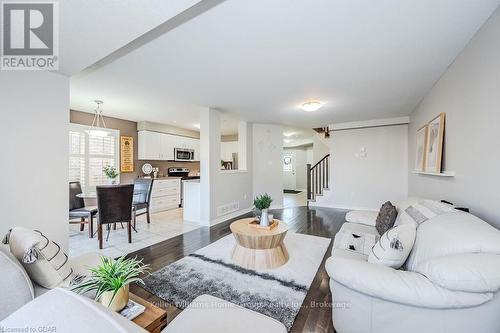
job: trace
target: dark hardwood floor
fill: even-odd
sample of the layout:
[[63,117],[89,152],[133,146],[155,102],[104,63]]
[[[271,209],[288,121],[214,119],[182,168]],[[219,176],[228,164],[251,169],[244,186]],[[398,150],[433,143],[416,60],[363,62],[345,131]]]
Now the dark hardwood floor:
[[[231,233],[228,225],[235,219],[252,215],[248,214],[232,220],[221,223],[210,228],[203,227],[129,254],[129,257],[143,258],[145,263],[150,264],[153,272],[188,255]],[[290,332],[334,332],[331,315],[331,294],[329,288],[329,279],[323,264],[330,255],[331,243],[300,310],[292,328]],[[271,211],[275,217],[284,221],[290,226],[288,231],[330,238],[333,238],[344,222],[346,211],[327,208],[313,207],[293,207]],[[173,306],[138,286],[134,284],[131,288],[132,292],[167,310],[169,323],[181,311]]]

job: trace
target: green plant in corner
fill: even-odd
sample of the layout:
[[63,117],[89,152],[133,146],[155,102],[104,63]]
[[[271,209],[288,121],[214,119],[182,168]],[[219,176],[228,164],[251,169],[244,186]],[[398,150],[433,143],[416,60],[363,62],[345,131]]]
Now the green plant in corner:
[[117,178],[119,174],[114,166],[107,165],[103,167],[103,172],[106,176],[108,178],[113,180]]
[[269,208],[273,200],[267,193],[266,194],[258,196],[254,199],[254,204],[256,208],[257,209],[261,211]]
[[80,294],[96,291],[95,300],[98,301],[106,292],[113,292],[112,296],[107,306],[110,307],[120,289],[127,287],[130,284],[136,282],[143,282],[140,276],[149,271],[149,265],[142,264],[142,259],[137,261],[137,258],[128,258],[122,257],[116,260],[107,257],[101,256],[101,265],[88,269],[92,274],[88,277],[79,277],[77,282],[70,289]]

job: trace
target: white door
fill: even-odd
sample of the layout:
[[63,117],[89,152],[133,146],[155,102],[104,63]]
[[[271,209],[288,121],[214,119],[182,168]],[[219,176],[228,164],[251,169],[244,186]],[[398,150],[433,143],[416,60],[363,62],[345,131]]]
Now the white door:
[[296,175],[295,156],[294,152],[289,151],[285,151],[283,154],[283,163],[284,179],[284,183],[283,185],[284,189],[293,190],[297,189],[296,188]]

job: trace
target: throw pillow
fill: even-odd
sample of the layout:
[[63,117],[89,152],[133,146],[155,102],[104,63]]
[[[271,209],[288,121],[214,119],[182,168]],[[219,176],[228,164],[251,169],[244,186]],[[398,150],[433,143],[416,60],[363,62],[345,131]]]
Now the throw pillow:
[[455,211],[455,207],[452,205],[432,200],[421,200],[401,210],[398,217],[398,221],[397,225],[409,223],[415,224],[417,226],[437,216],[441,215]]
[[395,221],[397,217],[397,210],[395,206],[389,201],[383,204],[380,210],[376,220],[376,226],[375,224],[376,229],[380,235],[384,234],[388,230],[393,227]]
[[4,239],[4,243],[9,245],[10,251],[21,263],[32,280],[41,286],[48,289],[52,289],[58,286],[65,280],[71,277],[73,271],[68,262],[68,256],[62,252],[58,244],[45,237],[41,232],[19,227],[10,230]]
[[368,262],[381,264],[387,266],[398,269],[405,263],[411,251],[415,241],[416,233],[416,227],[412,224],[404,224],[393,228],[384,233],[373,247],[371,252],[368,258]]

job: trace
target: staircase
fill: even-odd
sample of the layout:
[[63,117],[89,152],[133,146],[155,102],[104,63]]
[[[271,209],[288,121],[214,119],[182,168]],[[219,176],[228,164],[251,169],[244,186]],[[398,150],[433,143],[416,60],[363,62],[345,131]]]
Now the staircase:
[[313,166],[311,164],[307,164],[307,196],[308,202],[315,202],[318,196],[323,196],[325,190],[329,190],[329,179],[330,175],[329,162],[330,154],[328,154],[324,157]]

